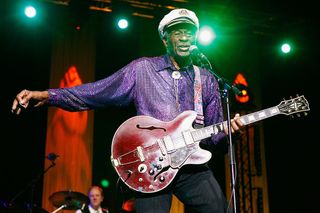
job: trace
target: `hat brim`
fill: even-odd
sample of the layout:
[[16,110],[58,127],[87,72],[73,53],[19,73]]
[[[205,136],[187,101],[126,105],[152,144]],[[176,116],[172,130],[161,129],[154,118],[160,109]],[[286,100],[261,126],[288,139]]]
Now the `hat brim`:
[[164,31],[169,28],[176,25],[181,24],[189,24],[196,28],[197,28],[196,24],[191,20],[187,18],[178,18],[180,19],[176,19],[172,21],[172,22],[168,24],[164,30]]

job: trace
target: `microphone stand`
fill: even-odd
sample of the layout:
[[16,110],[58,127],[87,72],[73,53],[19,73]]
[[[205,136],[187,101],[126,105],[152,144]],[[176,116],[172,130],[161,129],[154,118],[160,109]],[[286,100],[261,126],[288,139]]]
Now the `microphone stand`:
[[232,137],[231,124],[230,110],[229,95],[229,91],[232,90],[232,92],[240,96],[241,92],[237,87],[236,87],[230,84],[227,80],[222,77],[221,77],[214,72],[211,65],[210,61],[205,57],[205,60],[200,60],[199,58],[198,62],[201,66],[202,67],[210,71],[216,78],[219,84],[223,89],[221,91],[221,96],[224,101],[226,110],[227,117],[228,137],[229,142],[228,151],[231,175],[231,192],[233,204],[233,209],[234,209],[233,213],[238,213],[237,205],[236,188],[236,164],[235,155],[233,147]]
[[26,187],[15,195],[8,204],[8,206],[13,206],[14,203],[19,196],[25,192],[31,187],[31,195],[30,202],[27,206],[28,210],[28,212],[32,213],[33,211],[34,203],[33,205],[34,193],[35,186],[36,184],[43,175],[50,169],[56,165],[57,164],[53,161],[55,160],[51,160],[51,165],[39,174],[32,180],[29,183]]

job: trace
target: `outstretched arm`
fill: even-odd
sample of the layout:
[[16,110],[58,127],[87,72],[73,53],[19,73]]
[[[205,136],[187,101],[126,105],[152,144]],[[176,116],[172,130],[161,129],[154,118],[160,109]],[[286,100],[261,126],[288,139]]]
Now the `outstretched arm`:
[[49,95],[48,96],[48,91],[30,91],[25,89],[23,90],[17,94],[14,100],[11,108],[11,112],[14,114],[19,115],[21,112],[21,110],[26,108],[31,105],[34,107],[42,106],[43,105],[47,102]]

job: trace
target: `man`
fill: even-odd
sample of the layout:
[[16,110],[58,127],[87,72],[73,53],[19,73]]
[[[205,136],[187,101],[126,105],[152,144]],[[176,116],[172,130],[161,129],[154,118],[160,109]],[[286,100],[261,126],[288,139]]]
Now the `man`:
[[108,210],[102,208],[101,205],[103,201],[104,197],[103,193],[103,189],[100,187],[95,185],[91,187],[90,188],[88,192],[89,204],[90,205],[84,206],[83,207],[83,208],[77,210],[76,213],[108,213]]
[[[35,107],[45,105],[59,107],[69,111],[77,111],[93,109],[110,105],[123,106],[133,102],[139,115],[147,115],[163,121],[172,121],[180,114],[187,110],[195,110],[198,114],[197,124],[206,126],[218,123],[223,121],[223,113],[218,83],[214,76],[207,70],[193,66],[189,50],[191,46],[196,44],[196,38],[199,28],[199,22],[195,13],[186,9],[175,9],[163,17],[158,27],[159,34],[167,51],[165,55],[154,57],[145,57],[136,59],[107,78],[93,82],[70,88],[49,89],[45,91],[34,91],[24,90],[17,94],[12,106],[12,112],[19,115],[22,109],[27,108],[32,100]],[[136,193],[135,206],[137,213],[169,213],[171,205],[172,194],[176,195],[183,203],[202,213],[213,213],[225,212],[227,205],[224,195],[212,172],[207,165],[190,165],[182,167],[172,183],[165,189],[156,193]],[[208,146],[219,143],[226,138],[227,130],[225,126],[224,131],[212,136],[210,140],[200,141],[203,145]],[[238,113],[231,121],[232,132],[237,131],[242,125]]]

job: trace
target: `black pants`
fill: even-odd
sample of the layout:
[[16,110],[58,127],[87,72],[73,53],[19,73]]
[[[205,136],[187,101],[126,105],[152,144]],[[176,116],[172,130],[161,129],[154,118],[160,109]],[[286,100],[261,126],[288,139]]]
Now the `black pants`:
[[173,181],[167,188],[157,193],[151,194],[140,194],[136,195],[136,202],[135,207],[137,213],[169,213],[170,211],[172,199],[172,194],[175,194],[178,199],[186,205],[192,208],[197,212],[202,213],[224,213],[227,205],[225,197],[222,191],[211,170],[206,166],[189,166],[182,167]]

